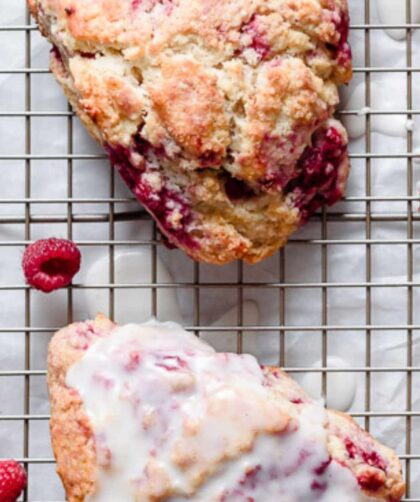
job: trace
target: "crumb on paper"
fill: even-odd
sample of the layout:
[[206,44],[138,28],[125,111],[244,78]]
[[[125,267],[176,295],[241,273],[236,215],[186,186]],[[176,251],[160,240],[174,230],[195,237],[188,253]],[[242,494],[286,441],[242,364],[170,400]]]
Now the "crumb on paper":
[[405,126],[407,131],[413,131],[415,126],[415,124],[414,120],[410,119],[406,121]]
[[370,113],[371,109],[372,108],[365,106],[367,107],[362,107],[357,113],[359,116],[364,115],[366,115]]
[[[416,194],[419,198],[420,196],[420,181],[417,181],[416,186]],[[418,208],[417,206],[417,211],[420,212],[420,201],[418,201],[419,203]]]

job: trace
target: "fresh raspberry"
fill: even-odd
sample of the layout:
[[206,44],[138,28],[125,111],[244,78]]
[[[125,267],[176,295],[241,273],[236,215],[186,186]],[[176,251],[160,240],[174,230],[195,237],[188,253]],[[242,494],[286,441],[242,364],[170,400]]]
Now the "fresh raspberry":
[[26,486],[27,480],[26,473],[22,466],[13,460],[6,460],[4,461],[0,461],[0,502],[15,502],[18,498]]
[[73,242],[63,239],[51,238],[36,241],[27,248],[23,256],[22,264],[26,280],[29,285],[46,293],[67,286],[71,281],[73,277],[80,269],[81,255],[79,250]]

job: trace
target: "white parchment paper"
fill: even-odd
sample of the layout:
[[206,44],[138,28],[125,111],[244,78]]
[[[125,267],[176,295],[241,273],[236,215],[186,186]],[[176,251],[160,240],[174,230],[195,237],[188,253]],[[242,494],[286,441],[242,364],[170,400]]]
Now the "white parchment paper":
[[[357,285],[327,289],[325,319],[322,310],[322,291],[319,287],[287,288],[284,303],[285,319],[280,318],[281,299],[277,288],[246,287],[243,291],[245,323],[273,326],[273,331],[243,332],[243,350],[257,355],[263,363],[278,363],[280,350],[278,325],[284,323],[295,328],[285,334],[285,364],[289,367],[313,366],[322,357],[322,332],[304,329],[325,322],[333,326],[351,326],[355,329],[328,331],[328,355],[338,357],[351,366],[364,367],[369,360],[366,332],[356,328],[367,323],[385,328],[370,332],[370,363],[373,367],[405,368],[411,355],[411,365],[420,366],[420,338],[417,330],[412,331],[412,354],[407,353],[408,333],[402,328],[408,324],[409,296],[405,283],[410,272],[407,259],[410,255],[404,239],[420,237],[418,220],[413,222],[411,236],[407,220],[407,201],[371,201],[371,239],[386,241],[368,248],[360,242],[366,239],[365,203],[356,199],[365,196],[368,188],[373,197],[416,195],[415,185],[420,178],[418,158],[413,159],[412,193],[407,192],[407,160],[396,158],[372,158],[368,187],[365,159],[354,159],[347,194],[350,200],[338,204],[329,212],[342,211],[360,216],[358,221],[328,220],[327,238],[338,242],[327,246],[327,277],[322,276],[322,246],[301,241],[322,238],[322,225],[315,219],[297,234],[284,251],[285,263],[284,282],[306,284],[323,282]],[[32,160],[30,171],[25,171],[25,160],[9,158],[0,161],[0,216],[9,220],[0,225],[0,241],[11,245],[0,247],[0,286],[23,285],[20,263],[25,237],[25,205],[12,202],[25,196],[25,175],[33,199],[62,199],[69,197],[67,160]],[[48,295],[32,291],[25,309],[25,292],[0,288],[0,370],[11,374],[0,378],[0,415],[11,417],[24,414],[24,376],[12,374],[25,368],[25,334],[14,329],[30,323],[35,329],[64,326],[69,320],[67,290]],[[406,411],[408,385],[411,385],[412,410],[420,412],[420,377],[414,371],[410,382],[405,371],[372,372],[369,382],[364,372],[357,373],[357,391],[351,410],[355,412],[365,410],[367,385],[370,389],[370,429],[382,440],[405,455],[407,418],[397,413]],[[237,325],[238,289],[221,287],[219,283],[236,282],[239,276],[237,263],[225,267],[199,266],[199,280],[206,285],[197,294],[193,288],[158,291],[158,318],[176,317],[188,325],[195,324],[194,307],[199,300],[201,325]],[[61,90],[48,73],[33,73],[28,84],[23,74],[0,74],[0,156],[12,156],[25,154],[25,117],[5,117],[4,112],[23,111],[29,103],[33,111],[67,111],[67,104]],[[411,122],[403,115],[374,115],[372,119],[371,151],[376,154],[397,155],[407,152],[407,130],[413,130],[414,151],[420,152],[420,124],[416,115]],[[35,116],[30,119],[30,148],[33,155],[64,155],[68,152],[67,117]],[[71,196],[76,199],[106,198],[110,196],[109,165],[104,159],[73,161]],[[377,72],[370,76],[372,110],[403,110],[407,108],[407,77],[405,73]],[[404,32],[370,30],[371,67],[406,67],[407,52]],[[366,91],[363,74],[356,73],[353,83],[342,92],[344,108],[360,110],[360,115],[346,120],[352,138],[351,151],[357,154],[366,152]],[[150,246],[129,245],[117,247],[116,282],[152,282]],[[34,501],[63,500],[63,492],[53,465],[41,462],[30,464],[29,500]],[[152,295],[147,289],[115,290],[115,319],[138,321],[152,314]],[[180,252],[158,248],[158,281],[192,282],[197,272],[192,262]],[[108,249],[106,245],[82,246],[83,267],[75,282],[81,284],[108,283]],[[36,224],[36,216],[67,215],[67,204],[31,204],[31,240],[52,235],[68,236],[67,223]],[[25,68],[25,33],[21,31],[0,31],[0,68]],[[72,298],[74,319],[81,320],[93,315],[98,310],[108,313],[109,295],[106,291],[74,289]],[[24,457],[22,420],[11,420],[0,422],[0,457]],[[43,460],[51,457],[47,420],[31,420],[29,427],[29,457]],[[256,266],[243,268],[243,281],[251,284],[281,281],[280,260],[278,255]],[[372,23],[404,23],[404,0],[373,0],[372,5]],[[45,370],[47,345],[51,333],[37,330],[26,341],[31,370]],[[76,222],[72,225],[73,239],[98,243],[110,239],[109,223]],[[45,375],[30,378],[30,414],[43,416],[49,413]],[[146,220],[115,224],[115,238],[119,240],[151,240],[152,225]],[[25,25],[24,0],[0,0],[0,24],[5,25]],[[73,153],[102,153],[75,119],[73,120]],[[33,68],[46,68],[48,64],[48,44],[34,31],[31,35],[31,63]],[[352,34],[355,67],[365,67],[365,31],[359,30]],[[219,349],[236,350],[238,341],[234,332],[204,335]],[[107,213],[109,205],[74,203],[73,212],[79,215]],[[420,498],[420,467],[418,461],[412,461],[411,498]],[[353,24],[364,23],[364,1],[350,0]],[[413,282],[420,284],[419,247],[415,240],[412,247]],[[419,454],[420,435],[419,418],[412,417],[412,454]],[[418,74],[412,73],[412,109],[420,109],[420,86]],[[420,34],[413,30],[413,66],[420,67]],[[413,324],[420,324],[419,288],[413,287]],[[117,177],[114,195],[124,197],[132,196]],[[136,203],[115,204],[115,213],[137,208]],[[400,221],[377,221],[379,215],[401,215]],[[371,282],[385,286],[371,288],[370,293],[362,286],[371,273]],[[417,0],[413,0],[413,22],[420,22]],[[30,104],[25,97],[25,86],[30,86]],[[335,387],[332,376],[329,381],[330,392]],[[130,253],[130,259],[120,258],[125,253]],[[416,215],[416,200],[411,211]],[[374,416],[385,411],[387,416]]]

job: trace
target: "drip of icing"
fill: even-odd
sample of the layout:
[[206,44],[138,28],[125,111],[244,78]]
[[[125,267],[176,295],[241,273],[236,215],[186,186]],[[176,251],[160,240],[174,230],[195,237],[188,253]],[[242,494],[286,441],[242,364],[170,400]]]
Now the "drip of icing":
[[[381,0],[377,0],[377,9],[380,23],[386,25],[401,25],[405,24],[407,19],[406,10],[406,3],[403,1]],[[420,2],[417,0],[411,1],[411,23],[420,23]],[[392,38],[396,40],[404,40],[406,37],[407,31],[403,29],[385,29],[385,32]]]
[[[121,250],[116,250],[114,256],[114,281],[121,284],[144,283],[152,283],[152,278],[150,266],[152,262],[152,250],[147,246],[141,246],[134,250],[129,251]],[[152,293],[150,288],[133,289],[129,288],[115,289],[114,297],[115,305],[114,319],[121,324],[131,321],[143,322],[151,318]],[[160,316],[178,322],[183,322],[177,302],[175,288],[157,288],[158,304],[163,306]],[[109,295],[106,289],[85,289],[84,294],[84,303],[89,317],[93,317],[100,311],[106,311],[109,299]],[[107,284],[109,275],[109,256],[105,255],[96,260],[87,271],[87,284]],[[156,258],[157,281],[163,283],[173,283],[173,279],[159,257]]]
[[414,120],[410,119],[406,121],[406,125],[405,126],[407,131],[413,131],[415,127],[415,123]]
[[[203,332],[200,337],[218,351],[229,352],[235,352],[237,349],[237,336],[235,331],[219,331],[213,332]],[[242,309],[242,319],[243,325],[254,326],[258,325],[259,321],[259,311],[257,303],[253,301],[248,300],[243,302]],[[238,306],[236,305],[221,316],[212,326],[236,326],[238,323]],[[252,332],[246,331],[245,337],[249,338],[256,335]]]
[[[365,106],[365,82],[358,84],[350,95],[345,105],[345,110],[358,110],[358,115],[344,116],[342,121],[348,132],[350,138],[355,139],[363,136],[366,131],[366,120],[365,116],[371,109],[376,110],[404,110],[406,107],[405,84],[401,77],[397,76],[393,78],[388,77],[384,80],[378,79],[372,81],[370,94],[372,102],[369,108]],[[403,115],[380,115],[371,117],[371,130],[390,136],[405,137],[407,132],[407,116]]]
[[[328,407],[342,411],[347,411],[353,403],[356,391],[357,383],[355,374],[350,372],[334,372],[327,375],[327,395],[324,396]],[[313,373],[309,372],[302,378],[301,385],[313,399],[320,399],[322,396],[322,375],[319,373]],[[327,357],[327,366],[330,368],[350,368],[349,364],[339,357],[333,356]],[[318,368],[322,366],[322,361],[319,360],[313,364],[313,368]]]
[[153,321],[142,325],[127,325],[116,329],[108,336],[95,342],[68,371],[66,384],[76,389],[81,396],[94,433],[99,468],[96,492],[88,497],[89,502],[128,502],[138,500],[167,500],[173,502],[192,500],[199,502],[263,502],[295,501],[304,502],[366,502],[371,499],[364,496],[349,470],[330,459],[326,448],[325,411],[320,404],[309,402],[296,406],[287,400],[273,399],[269,389],[264,386],[264,373],[252,356],[219,353],[174,323],[159,323]]

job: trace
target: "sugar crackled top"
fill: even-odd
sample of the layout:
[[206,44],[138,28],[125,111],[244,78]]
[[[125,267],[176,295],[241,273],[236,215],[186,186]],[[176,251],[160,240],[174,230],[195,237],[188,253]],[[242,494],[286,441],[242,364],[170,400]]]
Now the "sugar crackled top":
[[254,263],[274,252],[321,205],[334,203],[342,196],[348,174],[347,135],[340,123],[331,118],[338,101],[337,87],[351,78],[351,52],[348,44],[349,20],[346,0],[28,0],[43,33],[53,42],[52,69],[83,122],[108,151],[112,161],[136,196],[152,214],[169,242],[182,248],[194,258],[214,263],[225,263],[238,257]]

